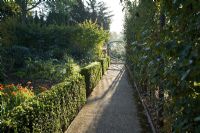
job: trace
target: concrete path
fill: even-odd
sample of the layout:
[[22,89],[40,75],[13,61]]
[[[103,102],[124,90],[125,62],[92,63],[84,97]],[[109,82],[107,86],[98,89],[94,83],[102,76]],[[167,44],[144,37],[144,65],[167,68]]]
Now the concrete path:
[[124,65],[112,64],[106,74],[105,74],[88,99],[87,103],[82,109],[69,127],[65,133],[141,133],[141,128],[139,124],[139,121],[137,117],[137,111],[135,102],[133,96],[133,89],[128,83]]

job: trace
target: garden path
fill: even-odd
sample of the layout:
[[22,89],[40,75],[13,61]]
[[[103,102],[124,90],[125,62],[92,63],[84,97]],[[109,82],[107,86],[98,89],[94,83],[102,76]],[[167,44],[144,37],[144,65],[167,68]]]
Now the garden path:
[[125,70],[125,66],[122,64],[111,64],[108,70],[89,97],[85,106],[81,110],[77,116],[71,124],[65,133],[137,133],[141,132],[141,128],[139,122],[137,114],[137,109],[136,102],[133,97],[134,90],[128,82],[127,75]]

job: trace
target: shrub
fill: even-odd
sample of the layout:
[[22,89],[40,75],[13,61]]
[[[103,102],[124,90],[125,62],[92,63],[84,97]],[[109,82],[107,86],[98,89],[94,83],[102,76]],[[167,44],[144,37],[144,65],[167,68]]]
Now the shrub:
[[39,79],[48,80],[52,81],[57,82],[63,81],[66,77],[68,77],[74,73],[79,71],[79,66],[70,58],[66,60],[68,61],[60,61],[56,59],[42,60],[33,60],[27,61],[26,69],[26,73],[27,73],[26,77],[28,77],[32,79]]
[[13,71],[14,69],[18,69],[24,67],[25,65],[25,60],[29,58],[31,58],[32,55],[31,54],[30,50],[28,48],[14,45],[15,46],[7,47],[0,46],[0,62],[1,66],[0,70],[2,73],[2,79],[4,78],[6,74],[8,74],[9,71]]
[[110,66],[111,62],[111,60],[109,56],[106,56],[107,61],[108,65],[108,68]]
[[3,58],[5,63],[6,68],[9,68],[11,70],[13,68],[21,68],[25,66],[25,60],[32,57],[31,52],[31,50],[29,48],[21,46],[14,45],[10,47],[6,47],[4,48],[5,54]]
[[107,58],[100,58],[99,61],[101,63],[102,69],[102,74],[106,74],[105,73],[107,69],[109,64]]
[[55,56],[59,58],[57,55],[62,55],[64,54],[60,51],[63,49],[68,49],[68,51],[75,57],[79,57],[77,58],[88,56],[93,59],[93,58],[97,59],[97,57],[100,57],[102,53],[102,47],[104,42],[107,41],[109,35],[108,32],[99,27],[96,23],[92,23],[91,21],[87,21],[81,24],[77,25],[69,26],[63,25],[57,26],[59,25],[42,25],[30,22],[25,25],[20,23],[17,19],[10,18],[0,24],[0,43],[3,45],[17,45],[27,47],[32,49],[36,49],[39,53],[43,53],[46,51],[52,50],[52,48],[57,47],[57,50],[54,51]]
[[85,102],[86,101],[85,84],[84,78],[79,74],[77,74],[67,78],[69,79],[52,87],[52,89],[43,93],[40,94],[36,97],[27,101],[16,107],[5,116],[0,124],[0,129],[2,133],[9,132],[17,132],[21,133],[30,132],[64,132],[74,118],[77,114],[80,109]]
[[0,67],[1,65],[0,70],[0,82],[3,82],[4,80],[4,75],[5,69],[3,65],[2,55],[3,51],[2,53],[2,47],[0,45]]
[[81,24],[77,25],[75,30],[72,34],[71,44],[73,44],[72,47],[72,51],[76,53],[74,54],[80,55],[84,55],[90,53],[92,53],[91,58],[97,58],[101,56],[102,54],[102,49],[104,42],[108,39],[109,35],[107,31],[105,31],[97,25],[97,24],[90,21],[86,21]]
[[13,42],[16,42],[17,38],[16,39],[16,34],[15,34],[17,23],[18,23],[16,19],[12,19],[10,18],[5,21],[0,23],[0,43],[4,45],[13,45]]
[[94,62],[89,65],[83,68],[82,67],[81,74],[84,75],[86,84],[86,93],[88,97],[89,95],[93,90],[94,88],[100,80],[102,76],[102,70],[100,62]]
[[21,103],[28,99],[32,98],[34,97],[34,93],[28,88],[31,86],[27,85],[26,87],[21,86],[20,84],[16,85],[12,84],[8,85],[4,85],[0,84],[0,100],[1,104],[0,108],[1,112],[0,110],[0,116],[4,115],[6,113],[10,110],[17,106]]

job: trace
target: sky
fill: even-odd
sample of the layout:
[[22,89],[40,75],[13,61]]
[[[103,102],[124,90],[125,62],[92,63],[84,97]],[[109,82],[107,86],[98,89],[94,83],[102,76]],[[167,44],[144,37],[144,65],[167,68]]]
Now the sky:
[[110,29],[111,32],[117,32],[118,34],[123,31],[124,14],[124,12],[122,12],[123,7],[122,6],[120,3],[120,0],[100,0],[106,3],[107,7],[110,7],[110,11],[111,10],[113,15],[115,16],[112,17],[112,21]]

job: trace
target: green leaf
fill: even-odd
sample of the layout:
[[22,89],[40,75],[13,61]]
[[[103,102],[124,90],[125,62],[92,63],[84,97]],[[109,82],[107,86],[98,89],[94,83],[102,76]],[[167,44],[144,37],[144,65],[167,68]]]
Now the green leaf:
[[194,121],[200,121],[200,116],[199,116],[195,118]]
[[185,79],[189,74],[191,71],[191,69],[189,69],[182,75],[181,80],[181,81],[185,80]]

